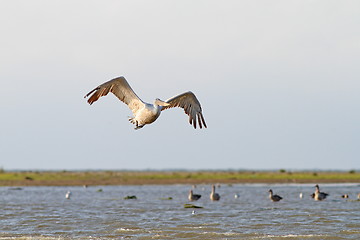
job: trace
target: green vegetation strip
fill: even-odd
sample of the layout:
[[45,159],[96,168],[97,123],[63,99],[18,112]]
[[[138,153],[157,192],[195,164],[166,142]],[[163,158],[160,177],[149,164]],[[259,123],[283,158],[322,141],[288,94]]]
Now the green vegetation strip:
[[124,185],[157,184],[190,184],[213,183],[316,183],[341,183],[345,182],[354,183],[360,183],[360,173],[354,171],[344,172],[288,172],[284,170],[278,171],[192,171],[194,172],[186,171],[89,171],[85,172],[69,171],[65,171],[55,172],[51,171],[43,172],[26,171],[16,172],[10,172],[4,171],[0,172],[0,186],[65,186],[98,185]]

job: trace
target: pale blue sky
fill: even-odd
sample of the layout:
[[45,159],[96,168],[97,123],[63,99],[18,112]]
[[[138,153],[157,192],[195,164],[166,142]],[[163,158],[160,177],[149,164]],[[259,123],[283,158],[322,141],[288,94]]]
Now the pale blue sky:
[[[0,101],[0,167],[7,169],[165,169],[171,168],[194,169],[360,169],[360,1],[333,1],[329,0],[309,1],[270,1],[266,0],[232,1],[157,0],[57,1],[38,0],[26,1],[1,1],[0,8],[0,67],[1,90]],[[194,130],[188,123],[188,118],[181,109],[166,110],[155,123],[136,131],[126,119],[132,112],[111,94],[89,107],[83,96],[99,84],[121,75],[125,76],[137,94],[145,101],[152,102],[154,98],[165,99],[191,89],[202,103],[204,117],[208,125],[208,129]]]

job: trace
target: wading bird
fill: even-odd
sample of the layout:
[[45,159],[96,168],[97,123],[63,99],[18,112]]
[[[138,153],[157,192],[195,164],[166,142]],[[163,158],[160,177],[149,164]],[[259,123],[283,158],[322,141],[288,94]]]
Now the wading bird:
[[269,197],[273,202],[277,202],[281,200],[283,198],[281,196],[277,195],[273,195],[273,192],[271,188],[268,192],[269,192]]
[[139,129],[143,127],[147,124],[153,123],[159,116],[162,111],[169,108],[177,107],[181,107],[189,117],[189,122],[195,129],[197,126],[197,121],[200,128],[204,127],[207,128],[202,112],[200,103],[194,94],[189,91],[173,97],[165,101],[156,98],[153,104],[147,103],[143,101],[137,96],[128,83],[125,78],[121,76],[104,83],[100,85],[88,93],[84,98],[89,97],[88,102],[90,105],[96,101],[101,97],[107,95],[110,91],[121,101],[128,105],[134,116],[128,120],[135,125],[135,129]]

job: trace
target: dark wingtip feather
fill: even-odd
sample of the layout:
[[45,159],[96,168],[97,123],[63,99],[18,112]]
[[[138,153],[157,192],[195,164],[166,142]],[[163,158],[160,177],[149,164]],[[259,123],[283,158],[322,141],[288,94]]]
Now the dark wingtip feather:
[[207,128],[207,127],[206,123],[202,114],[200,112],[200,114],[204,127]]
[[200,118],[200,114],[197,115],[200,129],[202,129],[202,123]]
[[93,105],[91,104],[97,100],[98,99],[94,100],[94,96],[96,93],[95,91],[99,90],[99,87],[98,87],[94,89],[85,95],[84,98],[86,98],[90,96],[93,92],[95,92],[88,100],[87,102],[91,105]]

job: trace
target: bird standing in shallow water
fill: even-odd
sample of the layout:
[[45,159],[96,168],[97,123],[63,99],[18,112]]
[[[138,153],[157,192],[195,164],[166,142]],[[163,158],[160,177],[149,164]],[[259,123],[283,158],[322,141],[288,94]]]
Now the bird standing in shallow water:
[[96,101],[101,97],[106,95],[111,92],[124,103],[128,105],[134,116],[128,120],[135,125],[135,129],[139,129],[143,127],[147,124],[153,123],[159,116],[162,111],[169,108],[177,107],[181,107],[189,117],[189,123],[196,128],[198,123],[200,128],[207,127],[202,113],[202,109],[200,103],[194,94],[189,91],[173,97],[165,101],[159,99],[155,99],[154,104],[144,102],[136,95],[124,77],[118,77],[102,84],[86,94],[84,98],[89,97],[88,102],[90,105]]
[[312,196],[316,201],[320,201],[325,199],[329,194],[322,192],[320,192],[319,185],[317,184],[316,183],[315,188],[316,188],[314,194],[313,192]]
[[215,185],[212,185],[212,191],[210,195],[210,199],[213,201],[218,201],[220,200],[220,196],[219,194],[215,192]]
[[271,189],[267,192],[269,192],[269,197],[273,202],[277,202],[281,200],[283,198],[278,195],[274,195],[272,189]]
[[193,190],[190,190],[189,193],[188,197],[189,201],[196,201],[200,199],[201,197],[201,195],[197,194],[193,194]]

